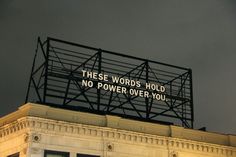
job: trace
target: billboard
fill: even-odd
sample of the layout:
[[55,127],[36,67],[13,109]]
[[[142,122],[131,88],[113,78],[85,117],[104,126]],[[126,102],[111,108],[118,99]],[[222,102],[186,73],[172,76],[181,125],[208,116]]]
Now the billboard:
[[25,102],[31,101],[51,106],[74,110],[103,114],[117,115],[122,117],[154,122],[181,125],[185,127],[192,128],[194,119],[193,110],[192,75],[191,69],[172,65],[128,55],[83,45],[54,38],[48,38],[43,42],[38,38],[37,46],[32,68]]

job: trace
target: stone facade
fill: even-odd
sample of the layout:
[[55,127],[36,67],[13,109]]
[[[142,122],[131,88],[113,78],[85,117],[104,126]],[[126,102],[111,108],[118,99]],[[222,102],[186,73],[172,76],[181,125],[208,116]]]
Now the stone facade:
[[0,157],[6,157],[9,155],[20,152],[20,157],[44,157],[44,150],[52,150],[56,151],[69,152],[71,157],[76,157],[76,153],[96,155],[103,157],[207,157],[236,157],[236,136],[219,134],[184,128],[177,126],[172,126],[156,124],[125,119],[114,116],[95,115],[95,114],[72,111],[54,108],[37,104],[28,103],[19,108],[19,110],[0,119]]

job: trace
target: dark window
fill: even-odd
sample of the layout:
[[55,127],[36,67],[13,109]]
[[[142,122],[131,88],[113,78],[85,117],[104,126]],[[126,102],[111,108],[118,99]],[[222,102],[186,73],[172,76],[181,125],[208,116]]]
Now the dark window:
[[94,155],[82,154],[77,154],[77,157],[99,157],[101,156]]
[[63,152],[57,151],[45,150],[44,153],[44,157],[69,157],[69,152]]
[[19,157],[19,153],[17,153],[13,154],[6,157]]

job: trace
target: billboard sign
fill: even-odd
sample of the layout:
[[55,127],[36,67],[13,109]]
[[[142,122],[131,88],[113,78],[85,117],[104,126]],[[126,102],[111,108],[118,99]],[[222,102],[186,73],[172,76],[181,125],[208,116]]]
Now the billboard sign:
[[193,113],[192,74],[191,69],[145,59],[137,57],[96,48],[75,43],[53,38],[48,38],[43,43],[38,37],[37,47],[30,77],[26,98],[26,102],[33,101],[43,104],[62,108],[88,112],[92,112],[100,114],[110,114],[128,118],[149,121],[172,123],[186,127],[193,128]]

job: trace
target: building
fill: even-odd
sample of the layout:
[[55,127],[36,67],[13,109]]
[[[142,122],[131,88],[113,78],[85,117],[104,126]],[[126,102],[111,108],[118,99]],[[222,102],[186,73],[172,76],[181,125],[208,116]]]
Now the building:
[[104,115],[98,115],[90,113],[61,109],[33,103],[27,103],[14,112],[0,118],[0,157],[99,157],[186,157],[236,157],[236,136],[220,134],[185,128],[179,126],[158,124],[127,119],[116,116]]
[[[49,37],[44,43],[39,37],[26,96],[25,104],[16,111],[0,118],[0,157],[236,157],[236,136],[213,133],[192,129],[194,119],[193,102],[192,69],[177,66],[100,49]],[[32,101],[37,103],[27,103]]]

